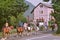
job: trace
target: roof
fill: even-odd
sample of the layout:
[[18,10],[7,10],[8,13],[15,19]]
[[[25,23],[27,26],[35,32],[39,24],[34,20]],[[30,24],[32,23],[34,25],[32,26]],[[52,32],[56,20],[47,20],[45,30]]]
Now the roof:
[[36,6],[40,3],[46,3],[51,4],[52,2],[52,0],[50,0],[47,2],[46,2],[42,0],[24,0],[30,3],[35,6]]
[[[35,6],[32,11],[31,14],[38,5],[39,7],[39,4],[42,4],[47,7],[52,8],[52,3],[51,5],[52,0],[47,1],[49,2],[45,2],[42,0],[24,0],[30,3],[34,6]],[[29,5],[29,4],[28,3],[28,5]]]
[[31,14],[34,10],[36,8],[41,4],[42,4],[47,7],[50,8],[52,8],[52,5],[51,4],[43,3],[39,3],[36,7],[35,6],[31,12]]
[[33,5],[36,6],[41,2],[43,1],[41,0],[24,0],[27,1]]

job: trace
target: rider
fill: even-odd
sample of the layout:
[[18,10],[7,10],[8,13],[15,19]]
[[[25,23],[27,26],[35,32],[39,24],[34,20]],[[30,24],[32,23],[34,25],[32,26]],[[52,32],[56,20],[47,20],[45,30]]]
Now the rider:
[[21,27],[23,27],[24,24],[21,20],[18,25]]
[[24,23],[24,25],[23,25],[26,32],[27,30],[28,24],[26,23],[28,22]]
[[3,37],[7,37],[8,34],[9,36],[10,30],[10,29],[8,25],[8,22],[5,22],[7,23],[3,26],[2,31],[3,29]]

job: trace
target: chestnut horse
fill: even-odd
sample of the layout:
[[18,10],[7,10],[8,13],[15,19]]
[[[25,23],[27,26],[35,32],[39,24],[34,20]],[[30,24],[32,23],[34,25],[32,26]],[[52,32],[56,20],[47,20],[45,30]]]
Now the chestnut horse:
[[3,37],[5,37],[9,35],[10,33],[10,27],[4,27],[3,29],[2,27],[3,33]]
[[21,36],[24,30],[24,28],[22,27],[17,27],[17,34],[19,35],[20,34]]

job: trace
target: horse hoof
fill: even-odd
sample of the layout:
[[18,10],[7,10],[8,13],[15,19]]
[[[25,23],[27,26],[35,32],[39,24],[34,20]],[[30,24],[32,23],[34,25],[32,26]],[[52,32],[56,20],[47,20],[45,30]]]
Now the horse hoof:
[[27,34],[27,36],[30,36],[30,34]]

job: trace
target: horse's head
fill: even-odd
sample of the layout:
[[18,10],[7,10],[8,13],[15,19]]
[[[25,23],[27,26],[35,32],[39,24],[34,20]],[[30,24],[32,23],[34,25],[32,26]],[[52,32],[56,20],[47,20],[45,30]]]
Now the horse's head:
[[14,29],[14,26],[10,26],[11,29]]

